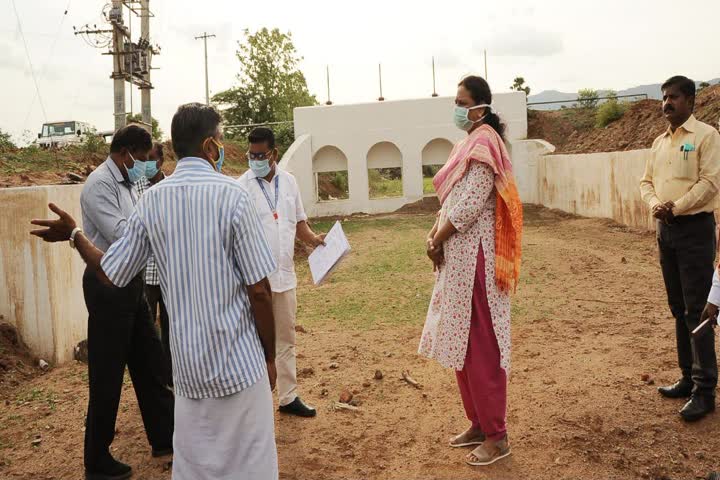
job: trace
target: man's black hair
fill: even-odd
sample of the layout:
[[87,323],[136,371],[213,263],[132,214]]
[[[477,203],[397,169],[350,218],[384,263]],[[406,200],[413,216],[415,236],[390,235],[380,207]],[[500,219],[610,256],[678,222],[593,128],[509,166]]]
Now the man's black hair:
[[203,142],[208,138],[214,136],[221,121],[221,117],[217,110],[211,106],[198,103],[189,103],[179,107],[172,120],[171,129],[172,144],[178,160],[189,156],[198,156],[201,152]]
[[130,125],[119,129],[114,135],[110,147],[110,153],[119,153],[124,148],[131,152],[148,151],[152,148],[152,139],[150,133],[144,129],[136,125]]
[[684,76],[673,76],[664,82],[661,88],[662,91],[671,86],[677,86],[680,91],[687,97],[694,97],[696,94],[696,87],[694,81]]
[[262,127],[257,127],[251,131],[248,137],[249,144],[258,144],[266,142],[270,149],[275,149],[275,137],[274,133],[270,128]]

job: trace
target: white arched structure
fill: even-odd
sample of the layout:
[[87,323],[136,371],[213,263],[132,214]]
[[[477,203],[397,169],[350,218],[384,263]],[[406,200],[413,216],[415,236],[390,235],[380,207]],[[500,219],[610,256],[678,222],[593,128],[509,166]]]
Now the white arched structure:
[[[467,135],[453,124],[454,97],[436,97],[413,100],[387,101],[362,104],[304,107],[293,110],[296,140],[283,157],[281,165],[296,176],[306,210],[309,216],[346,215],[359,212],[374,213],[391,212],[423,198],[423,165],[444,164],[450,146]],[[494,94],[494,104],[507,126],[507,138],[509,143],[527,137],[527,114],[526,97],[524,91]],[[368,168],[389,168],[398,166],[402,168],[403,197],[371,199],[369,195]],[[321,172],[337,171],[338,165],[347,163],[350,199],[334,201],[318,201],[315,176]]]

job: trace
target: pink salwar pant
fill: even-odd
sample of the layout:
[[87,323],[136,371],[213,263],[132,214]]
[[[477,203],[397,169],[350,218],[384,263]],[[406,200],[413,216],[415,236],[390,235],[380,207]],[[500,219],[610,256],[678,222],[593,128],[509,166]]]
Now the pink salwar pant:
[[500,366],[500,354],[494,330],[486,292],[485,258],[481,243],[479,248],[472,301],[471,324],[465,361],[463,369],[455,372],[467,417],[475,428],[480,428],[488,439],[495,441],[503,438],[506,434],[507,379],[505,370]]

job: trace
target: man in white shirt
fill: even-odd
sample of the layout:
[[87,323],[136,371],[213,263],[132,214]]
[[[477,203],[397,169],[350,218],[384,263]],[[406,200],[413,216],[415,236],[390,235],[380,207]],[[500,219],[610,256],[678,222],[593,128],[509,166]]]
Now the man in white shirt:
[[325,234],[315,234],[308,224],[297,183],[293,175],[279,168],[277,164],[278,152],[273,131],[268,128],[256,128],[249,135],[249,150],[247,154],[250,169],[237,180],[250,193],[278,267],[269,277],[276,328],[276,352],[277,386],[280,412],[305,417],[313,417],[317,414],[315,409],[303,403],[297,392],[295,340],[295,328],[297,304],[296,297],[297,281],[294,266],[294,250],[296,238],[313,247],[323,244]]

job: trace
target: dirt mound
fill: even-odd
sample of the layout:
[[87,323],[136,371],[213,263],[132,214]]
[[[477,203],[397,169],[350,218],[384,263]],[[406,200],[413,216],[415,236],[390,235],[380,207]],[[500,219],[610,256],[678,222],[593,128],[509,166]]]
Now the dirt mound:
[[[649,148],[656,137],[667,128],[667,123],[662,114],[660,100],[642,100],[631,104],[622,118],[603,128],[594,128],[594,114],[592,110],[571,108],[555,111],[530,111],[528,117],[528,138],[544,139],[556,146],[556,153],[586,153],[631,150]],[[696,118],[701,121],[717,127],[720,116],[720,84],[704,89],[698,94],[695,111]]]
[[17,385],[18,381],[33,376],[37,371],[37,358],[33,356],[29,348],[27,347],[19,336],[15,327],[7,323],[0,323],[0,386],[7,382],[11,385]]

